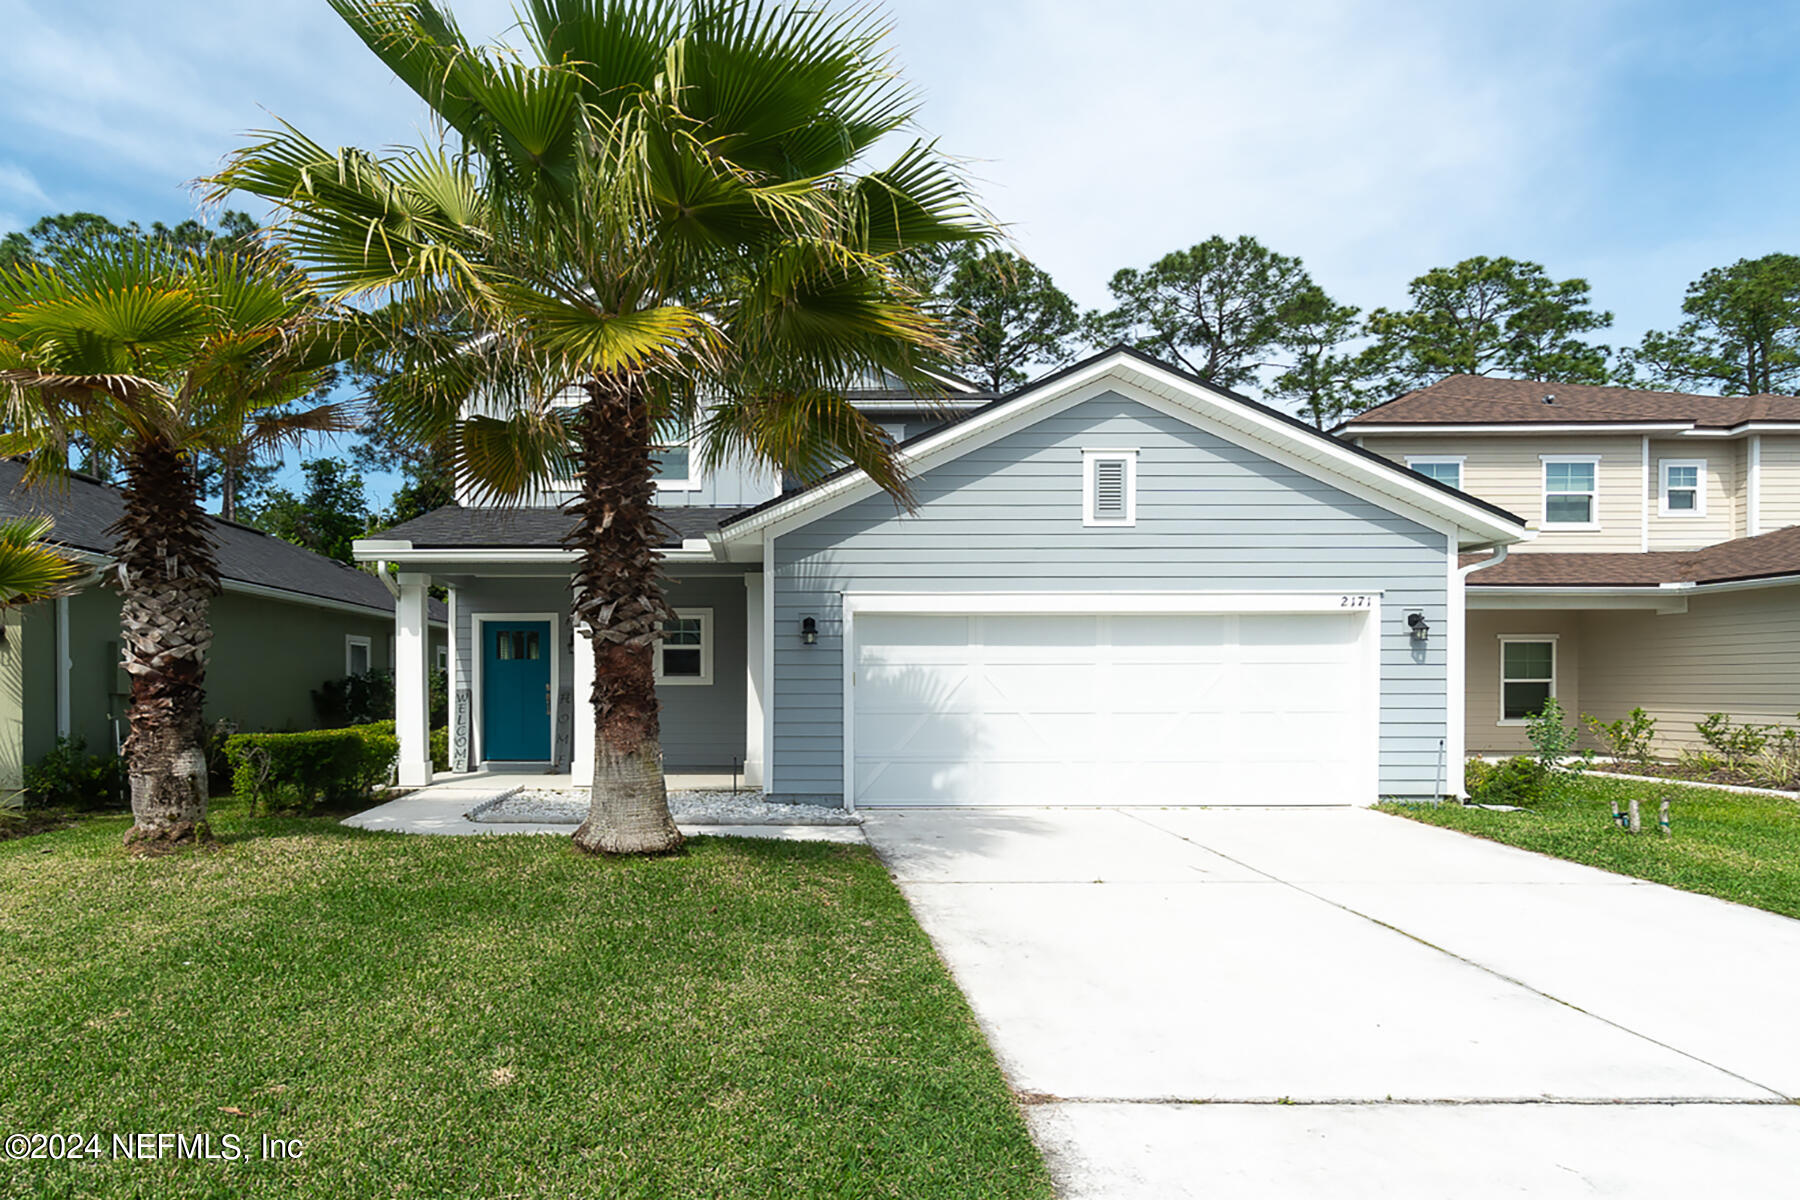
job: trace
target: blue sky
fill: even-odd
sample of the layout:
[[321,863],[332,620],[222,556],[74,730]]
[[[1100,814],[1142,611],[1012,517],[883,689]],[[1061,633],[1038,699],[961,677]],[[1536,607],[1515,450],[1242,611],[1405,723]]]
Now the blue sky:
[[[1800,157],[1790,152],[1800,112],[1800,4],[1602,0],[1415,3],[1398,0],[1112,0],[897,0],[889,6],[899,60],[925,96],[919,124],[967,165],[1016,243],[1086,307],[1104,304],[1109,274],[1211,235],[1247,233],[1301,258],[1335,297],[1367,308],[1404,303],[1406,282],[1426,269],[1478,253],[1542,261],[1556,277],[1585,276],[1617,322],[1604,340],[1618,345],[1675,322],[1684,286],[1707,267],[1800,244]],[[327,144],[389,145],[422,137],[425,113],[318,0],[271,0],[225,5],[188,0],[0,0],[9,61],[0,85],[0,233],[47,213],[88,208],[121,219],[178,221],[194,211],[190,182],[277,115]],[[506,0],[452,4],[470,34],[495,37],[513,22]]]

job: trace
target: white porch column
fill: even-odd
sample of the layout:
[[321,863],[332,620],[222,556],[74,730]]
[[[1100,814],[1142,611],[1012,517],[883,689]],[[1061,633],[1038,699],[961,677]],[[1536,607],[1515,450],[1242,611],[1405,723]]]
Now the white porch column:
[[744,575],[746,591],[746,677],[747,681],[745,747],[743,779],[746,787],[761,787],[764,781],[764,743],[765,723],[764,684],[766,625],[764,578],[760,571]]
[[398,575],[400,593],[396,607],[395,670],[396,729],[399,742],[398,782],[401,786],[412,787],[430,785],[433,776],[429,740],[428,646],[429,642],[428,603],[429,574],[403,572]]
[[590,786],[594,776],[596,724],[592,696],[596,667],[593,643],[584,623],[575,627],[573,639],[573,664],[571,697],[572,743],[571,776],[575,787]]

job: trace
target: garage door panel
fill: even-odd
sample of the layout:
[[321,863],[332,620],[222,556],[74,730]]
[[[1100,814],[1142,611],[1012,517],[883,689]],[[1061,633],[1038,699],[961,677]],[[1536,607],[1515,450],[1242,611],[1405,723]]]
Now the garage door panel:
[[858,805],[948,804],[1342,803],[1373,760],[1373,725],[1362,719],[1374,694],[1358,639],[1367,614],[1318,614],[863,616],[856,620],[852,792]]

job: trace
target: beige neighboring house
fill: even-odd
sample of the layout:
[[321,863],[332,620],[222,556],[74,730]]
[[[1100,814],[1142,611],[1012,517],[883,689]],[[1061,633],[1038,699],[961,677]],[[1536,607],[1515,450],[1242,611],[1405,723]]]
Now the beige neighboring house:
[[1524,717],[1554,694],[1567,711],[1612,720],[1640,705],[1658,719],[1658,749],[1665,753],[1700,744],[1693,725],[1713,711],[1740,721],[1793,724],[1800,709],[1800,396],[1722,397],[1455,375],[1363,413],[1334,431],[1359,446],[1526,517],[1535,538],[1491,559],[1466,558],[1466,745],[1470,754],[1526,749]]

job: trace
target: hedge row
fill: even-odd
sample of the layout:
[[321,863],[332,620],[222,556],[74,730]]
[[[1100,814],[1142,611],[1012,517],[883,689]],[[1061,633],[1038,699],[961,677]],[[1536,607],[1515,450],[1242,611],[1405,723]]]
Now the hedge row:
[[280,806],[311,813],[323,804],[336,805],[365,800],[391,779],[399,748],[392,721],[346,728],[289,733],[243,733],[228,738],[225,749],[232,771],[233,793],[265,808]]

